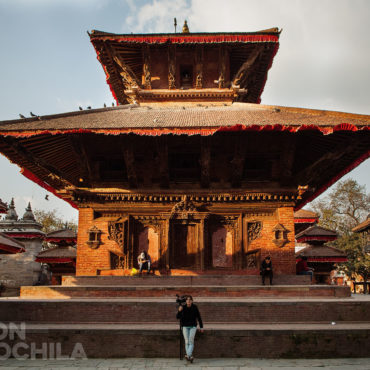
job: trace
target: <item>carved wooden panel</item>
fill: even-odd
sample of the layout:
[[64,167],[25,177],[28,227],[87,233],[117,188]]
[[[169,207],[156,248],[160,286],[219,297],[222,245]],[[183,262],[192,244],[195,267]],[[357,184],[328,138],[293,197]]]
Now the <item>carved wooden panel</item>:
[[148,45],[144,45],[143,48],[143,78],[144,76],[143,80],[144,88],[147,89],[151,89],[151,76],[150,65],[151,67],[150,58],[150,52],[149,47]]
[[174,45],[169,45],[168,50],[168,81],[169,89],[176,89],[176,46]]
[[248,222],[247,226],[247,230],[248,240],[249,242],[254,240],[260,237],[261,235],[262,226],[262,222],[260,221],[255,221],[251,222]]

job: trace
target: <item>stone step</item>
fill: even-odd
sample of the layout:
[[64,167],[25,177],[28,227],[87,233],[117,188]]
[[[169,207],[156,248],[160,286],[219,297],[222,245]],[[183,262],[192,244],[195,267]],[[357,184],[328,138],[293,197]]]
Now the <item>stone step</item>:
[[21,287],[20,298],[49,299],[82,298],[137,297],[174,297],[176,293],[193,295],[195,297],[291,297],[348,297],[351,295],[350,288],[346,286],[323,285],[267,286],[247,286],[243,285],[235,286],[187,286],[179,285],[163,286],[159,285],[151,286],[132,286],[63,286],[25,286]]
[[[261,277],[256,275],[210,275],[188,276],[165,276],[147,275],[145,274],[141,276],[63,276],[62,281],[62,285],[71,286],[87,285],[92,286],[108,285],[113,286],[128,286],[132,285],[136,286],[153,285],[169,286],[173,285],[178,286],[197,286],[201,285],[224,286],[247,285],[261,285]],[[310,277],[305,275],[276,275],[274,278],[274,285],[310,285]]]
[[[198,358],[242,357],[259,358],[303,358],[368,357],[370,350],[370,323],[315,324],[305,323],[304,324],[288,323],[244,324],[237,323],[233,324],[210,324],[205,327],[204,333],[196,333],[194,356]],[[26,323],[25,337],[13,339],[9,335],[2,339],[2,348],[8,346],[11,350],[18,342],[22,344],[20,353],[29,355],[32,347],[38,349],[38,357],[55,358],[57,353],[68,357],[74,354],[84,354],[89,358],[159,357],[174,358],[179,357],[180,335],[178,325],[165,323],[149,324],[124,324],[120,323],[104,324],[30,324]]]
[[[159,322],[176,323],[177,306],[174,297],[157,299],[151,298],[111,299],[107,300],[93,299],[47,300],[0,299],[0,315],[1,321],[16,322],[24,321],[29,322],[43,322],[66,323],[78,322],[83,323],[152,323]],[[370,322],[370,300],[356,300],[351,298],[337,299],[308,299],[304,300],[290,299],[250,299],[230,298],[226,299],[196,298],[195,302],[198,306],[205,324],[212,322],[262,323],[267,322],[283,323],[288,322],[352,322],[365,321]]]

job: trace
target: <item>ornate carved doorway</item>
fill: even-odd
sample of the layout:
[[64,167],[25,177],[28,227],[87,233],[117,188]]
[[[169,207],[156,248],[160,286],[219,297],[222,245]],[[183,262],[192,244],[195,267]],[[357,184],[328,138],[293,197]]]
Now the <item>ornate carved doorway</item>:
[[197,243],[196,236],[196,225],[192,224],[182,224],[174,223],[172,229],[172,260],[171,267],[176,269],[187,268],[195,268],[196,266]]

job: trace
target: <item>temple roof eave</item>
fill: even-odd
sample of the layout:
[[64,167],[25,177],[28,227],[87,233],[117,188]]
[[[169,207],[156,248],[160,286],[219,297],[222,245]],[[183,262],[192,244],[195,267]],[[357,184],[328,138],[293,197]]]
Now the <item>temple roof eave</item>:
[[190,106],[142,107],[138,105],[124,105],[112,108],[106,108],[96,109],[22,119],[2,121],[0,123],[0,135],[20,136],[24,137],[48,133],[53,134],[80,132],[80,133],[89,132],[114,135],[135,132],[142,135],[158,135],[176,133],[180,128],[183,135],[188,131],[190,135],[195,133],[207,135],[224,130],[283,130],[291,132],[297,132],[301,130],[318,130],[327,135],[337,130],[352,131],[370,129],[370,115],[355,114],[332,111],[328,111],[247,103],[235,103],[229,106],[216,106],[204,104],[200,106]]

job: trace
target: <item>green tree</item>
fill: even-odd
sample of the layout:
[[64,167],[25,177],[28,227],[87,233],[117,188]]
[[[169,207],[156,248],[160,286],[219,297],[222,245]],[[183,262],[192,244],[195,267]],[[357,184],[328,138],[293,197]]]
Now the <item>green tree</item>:
[[339,235],[339,239],[327,244],[342,250],[347,254],[348,262],[341,264],[338,268],[345,272],[350,278],[354,278],[356,275],[360,275],[366,281],[370,275],[370,256],[364,251],[360,235],[352,232],[351,230],[360,223],[365,220],[370,211],[370,194],[367,194],[365,186],[362,186],[352,179],[339,182],[330,194],[323,199],[312,203],[312,209],[320,215],[319,225],[337,231]]
[[47,211],[37,209],[33,212],[37,221],[43,226],[42,230],[46,233],[56,230],[65,228],[66,226],[70,228],[75,231],[77,231],[77,224],[73,221],[68,221],[64,220],[58,215],[57,210]]

